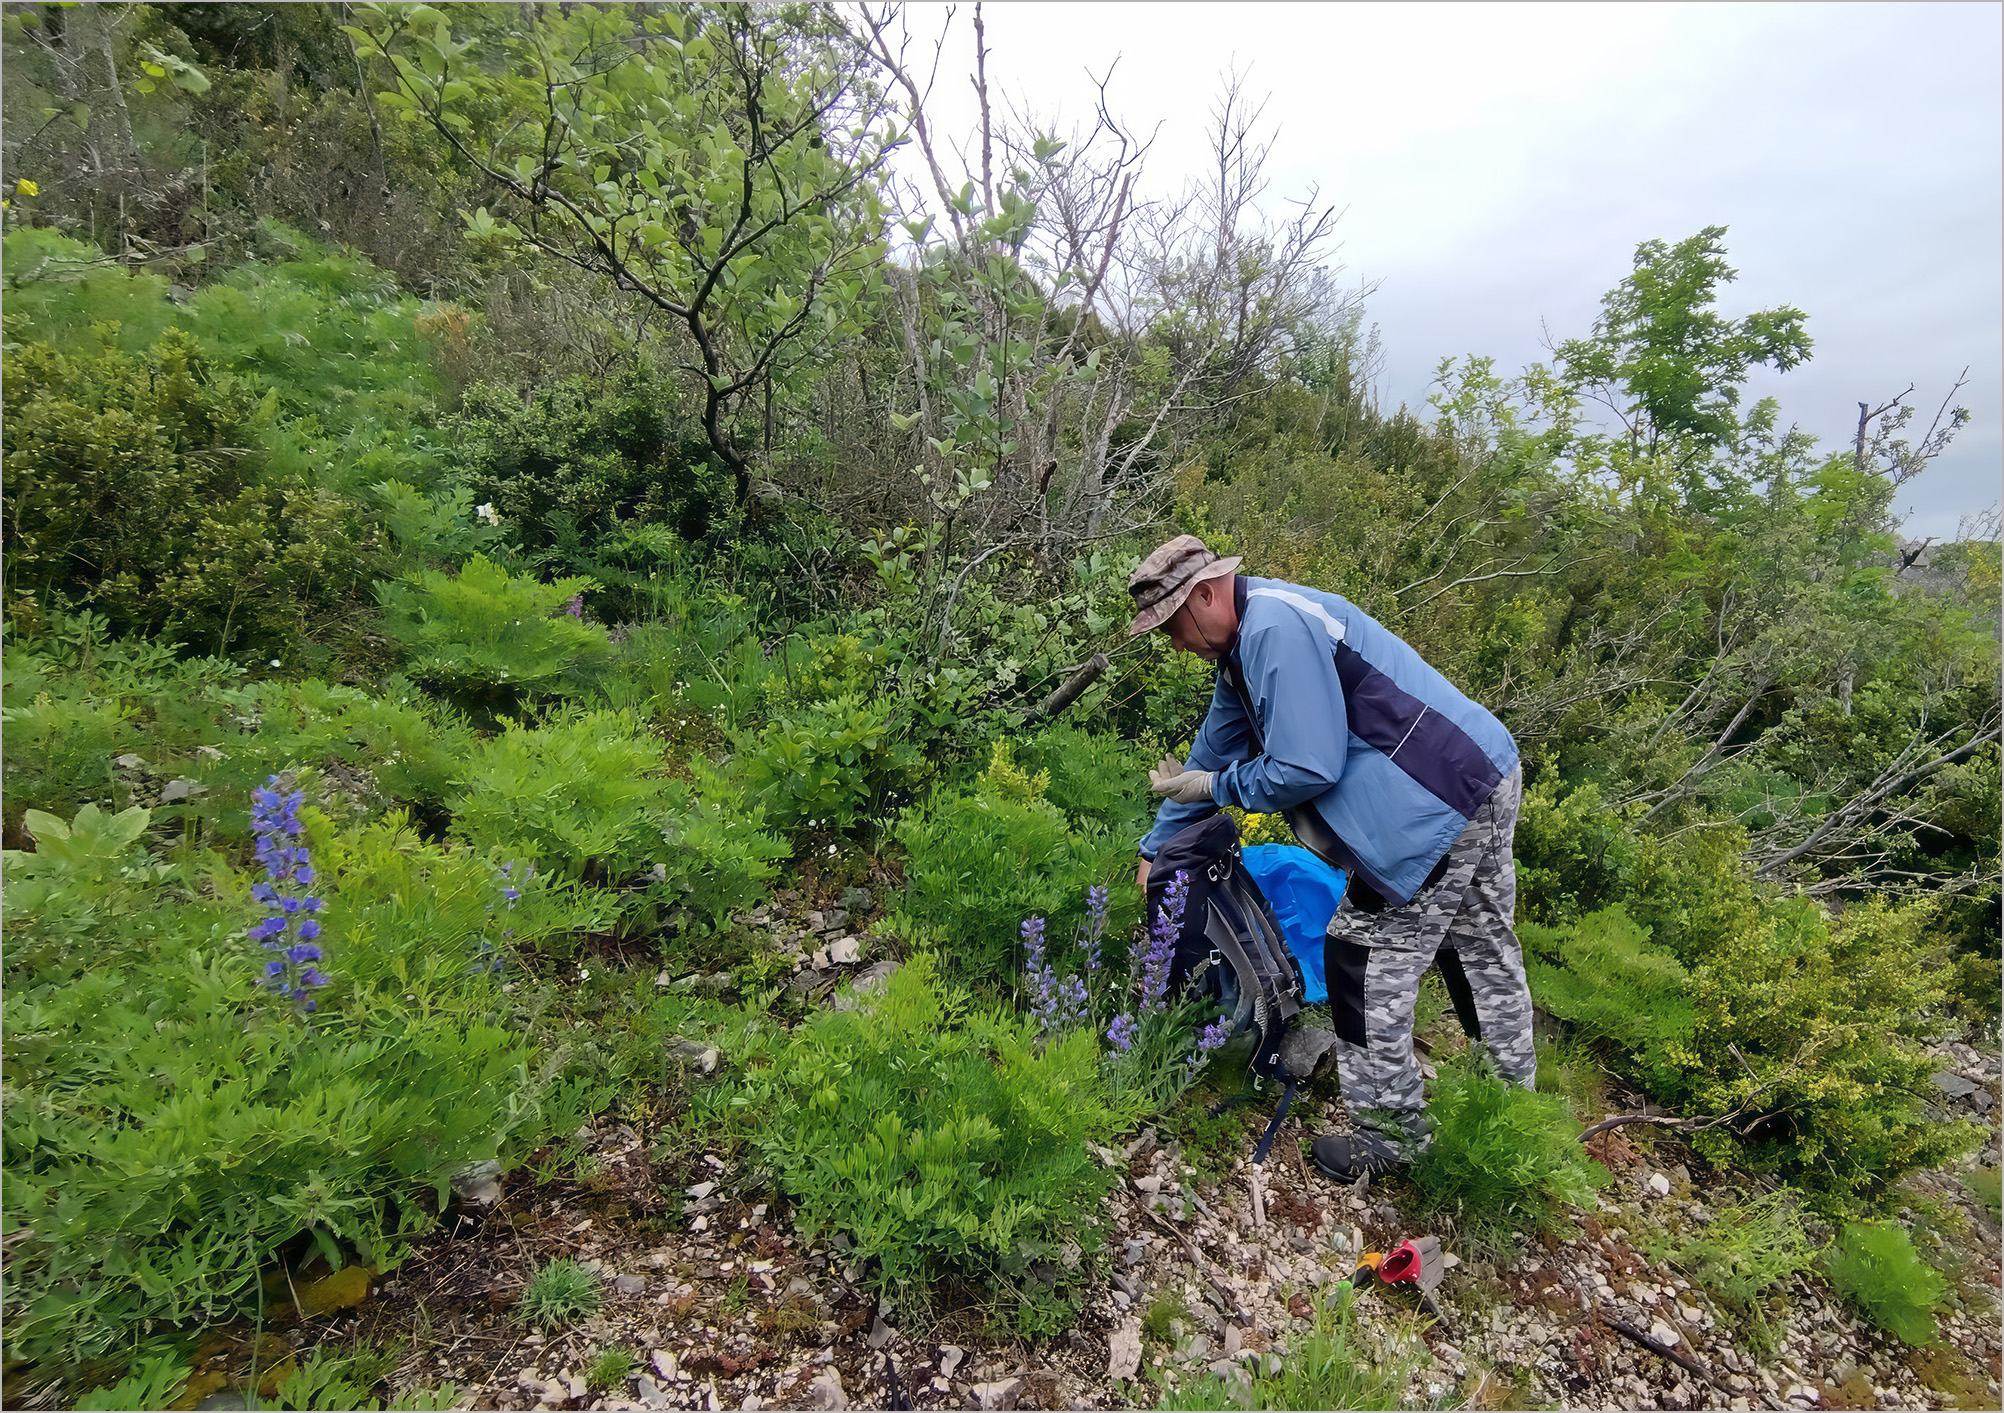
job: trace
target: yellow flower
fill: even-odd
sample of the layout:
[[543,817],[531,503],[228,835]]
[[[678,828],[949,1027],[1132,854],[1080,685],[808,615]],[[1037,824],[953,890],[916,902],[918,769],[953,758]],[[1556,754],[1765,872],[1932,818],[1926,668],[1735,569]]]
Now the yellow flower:
[[32,197],[39,194],[39,187],[34,181],[24,178],[16,180],[16,194],[25,197]]

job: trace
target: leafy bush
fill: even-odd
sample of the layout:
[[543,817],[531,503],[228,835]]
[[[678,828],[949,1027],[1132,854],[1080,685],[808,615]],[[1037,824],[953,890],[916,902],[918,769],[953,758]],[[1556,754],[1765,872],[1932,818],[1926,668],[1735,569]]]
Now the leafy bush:
[[1047,917],[1054,940],[1072,931],[1083,920],[1083,899],[1089,886],[1113,884],[1109,937],[1123,938],[1139,915],[1134,888],[1116,886],[1121,868],[1105,864],[1092,841],[1071,830],[1062,811],[1025,784],[1011,782],[1006,755],[969,791],[937,789],[923,808],[907,811],[895,828],[896,841],[906,850],[904,911],[913,922],[938,930],[955,976],[993,984],[1014,976],[1018,930],[1025,917]]
[[465,763],[462,787],[449,798],[455,829],[478,847],[525,853],[567,877],[603,885],[631,884],[662,854],[662,831],[670,804],[661,745],[628,713],[569,711],[534,729],[508,723],[499,735],[481,743]]
[[898,738],[893,726],[894,700],[845,696],[778,717],[763,731],[742,741],[742,776],[749,795],[778,827],[791,830],[813,827],[830,832],[846,832],[879,814],[910,786],[921,762],[917,750]]
[[1561,1220],[1561,1204],[1585,1205],[1608,1179],[1604,1169],[1587,1158],[1578,1140],[1579,1128],[1562,1097],[1535,1093],[1459,1062],[1440,1065],[1429,1110],[1434,1126],[1432,1143],[1413,1166],[1412,1177],[1421,1195],[1422,1211],[1455,1211],[1472,1233],[1494,1241],[1522,1228],[1549,1230]]
[[303,814],[325,904],[317,915],[327,983],[310,1020],[259,984],[267,956],[244,933],[259,911],[248,879],[211,857],[165,866],[135,848],[148,816],[86,809],[69,825],[31,814],[38,851],[7,855],[4,1050],[10,1101],[2,1116],[11,1348],[25,1357],[70,1365],[119,1346],[145,1322],[228,1321],[251,1310],[259,1271],[300,1238],[338,1266],[352,1253],[386,1267],[436,1218],[451,1174],[472,1162],[513,1156],[542,1138],[530,1045],[502,1019],[486,959],[511,925],[519,944],[598,921],[592,908],[546,880],[527,886],[516,910],[501,912],[494,860],[421,842],[396,820],[341,834],[308,808]]
[[1627,1057],[1654,1096],[1675,1096],[1685,1082],[1685,1063],[1696,1020],[1689,996],[1690,978],[1676,958],[1650,942],[1649,934],[1616,905],[1587,915],[1563,931],[1526,923],[1519,929],[1526,953],[1526,971],[1539,1004],[1577,1027],[1586,1038],[1613,1047]]
[[1744,1114],[1732,1138],[1713,1128],[1693,1136],[1697,1147],[1723,1160],[1738,1154],[1798,1182],[1834,1210],[1880,1193],[1905,1173],[1938,1164],[1970,1150],[1979,1139],[1976,1125],[1930,1120],[1921,1101],[1934,1066],[1923,1047],[1954,978],[1927,930],[1935,905],[1867,899],[1834,921],[1806,899],[1762,903],[1730,932],[1713,934],[1687,966],[1617,907],[1590,914],[1562,932],[1526,924],[1527,971],[1539,1002],[1615,1053],[1618,1066],[1641,1078],[1651,1098],[1690,1114]]
[[1652,1260],[1669,1260],[1723,1304],[1744,1316],[1757,1317],[1760,1299],[1812,1265],[1816,1254],[1802,1226],[1795,1197],[1782,1190],[1743,1201],[1729,1201],[1715,1206],[1708,1220],[1694,1224],[1686,1234],[1656,1243],[1649,1248]]
[[700,428],[676,426],[661,403],[655,384],[636,371],[612,385],[579,376],[519,396],[514,390],[487,384],[469,390],[461,411],[449,421],[464,482],[481,501],[494,504],[509,539],[533,560],[561,570],[583,568],[602,538],[617,532],[622,522],[665,524],[686,540],[701,538],[727,516],[732,494],[731,474],[718,463]]
[[1146,771],[1156,763],[1145,758],[1149,753],[1143,745],[1106,733],[1058,723],[1023,738],[1018,745],[1026,769],[1047,772],[1050,780],[1042,795],[1066,814],[1076,830],[1112,835],[1130,857],[1151,823],[1158,800],[1146,789]]
[[64,596],[103,612],[120,631],[183,633],[215,651],[286,649],[362,587],[365,538],[355,533],[348,505],[299,476],[267,471],[254,445],[261,408],[249,387],[212,367],[188,335],[172,330],[142,356],[107,347],[93,355],[73,356],[41,343],[10,347],[5,354],[5,547],[10,603]]
[[142,1357],[136,1361],[132,1372],[114,1384],[91,1391],[73,1405],[77,1410],[124,1410],[169,1408],[181,1396],[192,1370],[180,1356],[169,1354]]
[[547,1331],[564,1328],[596,1313],[603,1303],[604,1294],[600,1278],[574,1261],[559,1259],[548,1262],[539,1268],[524,1287],[518,1307],[525,1322]]
[[1857,1308],[1868,1321],[1916,1347],[1934,1342],[1936,1332],[1935,1315],[1948,1286],[1944,1278],[1918,1256],[1906,1231],[1894,1223],[1846,1222],[1825,1259],[1826,1271],[1835,1290]]
[[926,1305],[934,1284],[949,1277],[979,1281],[1019,1323],[1038,1327],[1055,1318],[1055,1298],[1087,1277],[1082,1255],[1100,1242],[1104,1197],[1115,1178],[1090,1153],[1123,1125],[1098,1075],[1096,1037],[1081,1029],[1040,1049],[1028,1018],[981,1006],[940,979],[937,959],[919,952],[891,977],[882,997],[851,1011],[821,1011],[790,1033],[763,1037],[730,1104],[748,1123],[748,1138],[794,1200],[807,1230],[848,1232],[861,1255],[876,1262],[870,1281],[916,1313]]
[[477,517],[474,494],[462,486],[423,492],[395,478],[369,488],[381,509],[381,518],[397,547],[410,557],[433,568],[457,565],[477,553],[488,553],[503,535],[498,524]]
[[704,931],[720,928],[732,913],[756,904],[788,852],[787,844],[763,830],[763,809],[742,803],[720,771],[698,756],[689,761],[697,784],[693,791],[676,783],[670,790],[676,801],[662,832],[663,848],[655,891],[664,898],[668,919],[686,930]]
[[505,706],[529,691],[554,691],[577,672],[607,662],[613,651],[603,628],[584,622],[573,607],[593,583],[585,578],[564,578],[548,584],[525,576],[515,576],[478,553],[455,574],[423,569],[399,581],[377,583],[376,592],[384,608],[383,631],[407,650],[411,677],[471,701]]
[[629,924],[642,927],[663,919],[637,911],[650,900],[667,921],[707,930],[760,897],[787,847],[764,830],[762,811],[742,800],[733,784],[705,760],[691,760],[697,787],[665,777],[665,748],[629,713],[572,711],[530,730],[510,723],[499,735],[480,744],[465,763],[462,786],[449,799],[455,830],[479,847],[526,855],[574,880],[625,890]]
[[1253,1410],[1323,1409],[1328,1410],[1396,1409],[1411,1406],[1405,1391],[1413,1373],[1428,1361],[1426,1349],[1409,1327],[1398,1326],[1372,1340],[1355,1316],[1355,1292],[1348,1282],[1338,1281],[1316,1305],[1312,1329],[1275,1373],[1228,1379],[1212,1373],[1164,1396],[1156,1406],[1165,1410],[1241,1409]]

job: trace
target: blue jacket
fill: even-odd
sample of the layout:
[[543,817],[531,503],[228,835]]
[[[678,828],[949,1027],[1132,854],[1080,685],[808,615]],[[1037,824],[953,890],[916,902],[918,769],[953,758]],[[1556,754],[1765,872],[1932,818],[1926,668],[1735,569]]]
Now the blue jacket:
[[[1234,580],[1239,629],[1221,664],[1212,705],[1191,749],[1189,769],[1214,771],[1213,805],[1164,803],[1139,849],[1149,859],[1172,834],[1227,804],[1263,814],[1309,804],[1341,845],[1335,862],[1395,905],[1408,903],[1493,789],[1519,764],[1516,742],[1491,713],[1465,696],[1396,636],[1339,595],[1279,581],[1239,576]],[[1232,676],[1242,680],[1254,719],[1249,723]]]

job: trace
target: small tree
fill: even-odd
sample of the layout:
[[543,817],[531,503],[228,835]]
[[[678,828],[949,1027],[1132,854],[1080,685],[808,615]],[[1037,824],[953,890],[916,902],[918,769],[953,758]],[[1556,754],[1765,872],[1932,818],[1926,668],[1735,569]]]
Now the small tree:
[[363,57],[387,57],[397,81],[379,100],[409,120],[427,123],[498,190],[498,200],[465,217],[472,235],[516,242],[632,290],[687,331],[695,352],[686,367],[704,390],[704,430],[712,448],[734,473],[739,504],[750,495],[751,463],[732,426],[749,399],[804,381],[826,341],[854,330],[858,305],[879,287],[882,254],[877,177],[899,138],[845,34],[812,6],[524,7],[529,23],[493,56],[455,39],[448,11],[428,5],[384,4],[357,7],[363,25],[349,29]]

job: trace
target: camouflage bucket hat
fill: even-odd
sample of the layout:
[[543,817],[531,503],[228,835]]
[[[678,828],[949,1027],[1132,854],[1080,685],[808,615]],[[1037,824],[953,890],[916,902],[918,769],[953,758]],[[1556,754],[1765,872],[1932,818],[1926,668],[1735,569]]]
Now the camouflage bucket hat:
[[1181,535],[1154,550],[1131,575],[1128,586],[1139,611],[1128,629],[1129,637],[1145,633],[1163,624],[1182,606],[1194,586],[1204,580],[1233,574],[1243,557],[1220,558],[1195,536]]

